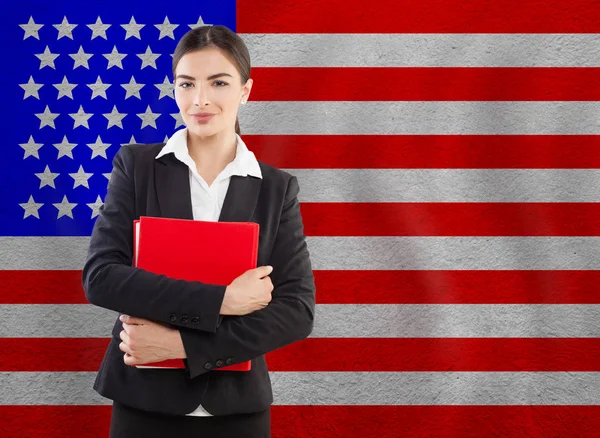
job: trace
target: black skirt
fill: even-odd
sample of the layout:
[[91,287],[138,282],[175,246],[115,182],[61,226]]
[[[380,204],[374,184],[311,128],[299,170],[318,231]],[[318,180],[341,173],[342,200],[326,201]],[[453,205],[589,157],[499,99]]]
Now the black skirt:
[[270,408],[257,413],[202,417],[182,415],[178,416],[149,412],[136,409],[118,402],[113,401],[110,428],[110,438],[144,438],[163,437],[167,438],[179,436],[194,438],[205,438],[209,437],[228,438],[270,438],[271,434],[271,412]]

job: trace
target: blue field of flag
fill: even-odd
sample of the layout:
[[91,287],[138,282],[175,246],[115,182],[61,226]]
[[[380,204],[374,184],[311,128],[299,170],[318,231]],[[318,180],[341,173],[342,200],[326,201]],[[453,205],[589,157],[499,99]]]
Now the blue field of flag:
[[122,144],[162,142],[176,130],[183,126],[172,93],[172,54],[178,41],[192,26],[221,24],[235,31],[235,1],[179,3],[164,1],[74,1],[15,1],[0,17],[0,36],[3,42],[4,67],[0,68],[1,113],[4,136],[0,150],[0,236],[89,236],[100,206],[105,196],[114,156]]

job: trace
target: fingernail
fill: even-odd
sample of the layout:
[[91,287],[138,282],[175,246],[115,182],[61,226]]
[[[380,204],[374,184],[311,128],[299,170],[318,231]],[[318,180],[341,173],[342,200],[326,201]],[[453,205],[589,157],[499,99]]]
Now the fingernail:
[[124,315],[122,315],[119,317],[120,321],[124,322],[126,318],[126,316]]

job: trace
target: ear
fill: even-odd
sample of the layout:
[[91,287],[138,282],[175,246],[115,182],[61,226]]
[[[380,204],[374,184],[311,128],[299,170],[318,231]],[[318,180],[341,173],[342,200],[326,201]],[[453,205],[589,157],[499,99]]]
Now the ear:
[[250,77],[244,86],[243,86],[240,98],[240,100],[243,100],[248,101],[253,83],[253,81]]

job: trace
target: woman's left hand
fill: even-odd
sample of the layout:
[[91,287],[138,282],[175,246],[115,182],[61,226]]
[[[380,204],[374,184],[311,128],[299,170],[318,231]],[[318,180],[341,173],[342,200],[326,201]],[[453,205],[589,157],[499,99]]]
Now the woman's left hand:
[[187,358],[179,330],[166,325],[145,319],[121,314],[120,319],[122,321],[124,330],[120,331],[120,337],[122,341],[118,346],[124,353],[124,360],[125,364],[133,366],[177,358]]

